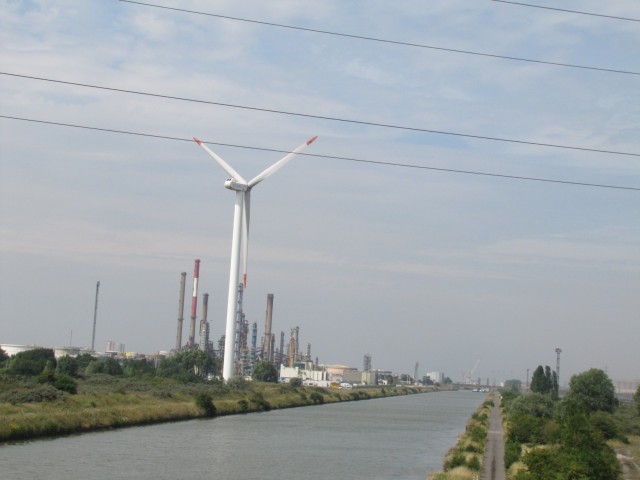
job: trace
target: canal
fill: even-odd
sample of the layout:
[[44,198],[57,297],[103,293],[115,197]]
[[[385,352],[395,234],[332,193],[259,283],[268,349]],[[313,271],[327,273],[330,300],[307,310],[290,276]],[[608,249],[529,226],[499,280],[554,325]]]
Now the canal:
[[264,480],[301,479],[312,480],[341,479],[384,480],[391,479],[424,480],[429,472],[441,469],[444,454],[463,430],[470,415],[485,398],[484,394],[458,390],[298,408],[124,429],[0,446],[0,477],[8,479],[28,478],[57,480],[122,478],[133,479],[256,479]]

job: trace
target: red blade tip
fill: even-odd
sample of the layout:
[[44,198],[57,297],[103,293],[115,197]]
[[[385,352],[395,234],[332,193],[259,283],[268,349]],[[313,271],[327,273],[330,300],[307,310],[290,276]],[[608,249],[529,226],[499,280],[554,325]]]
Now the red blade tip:
[[315,141],[318,137],[319,136],[314,136],[314,137],[307,141],[307,145],[309,145]]
[[197,145],[201,145],[202,142],[196,137],[193,137],[194,141],[197,143],[199,144]]

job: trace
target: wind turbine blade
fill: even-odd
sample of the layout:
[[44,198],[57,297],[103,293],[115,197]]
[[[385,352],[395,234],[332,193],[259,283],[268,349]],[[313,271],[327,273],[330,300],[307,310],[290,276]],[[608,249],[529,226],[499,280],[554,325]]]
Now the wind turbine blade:
[[270,176],[285,165],[289,161],[297,154],[303,150],[315,140],[318,136],[315,136],[288,154],[280,160],[272,165],[266,169],[261,173],[248,182],[249,189]]
[[243,243],[243,283],[245,289],[247,285],[247,274],[248,258],[249,236],[250,212],[250,190],[244,191],[243,215],[243,229],[242,233]]
[[234,179],[239,182],[245,184],[247,183],[240,174],[239,174],[228,164],[224,160],[211,150],[201,141],[197,138],[193,137],[194,141],[200,146]]

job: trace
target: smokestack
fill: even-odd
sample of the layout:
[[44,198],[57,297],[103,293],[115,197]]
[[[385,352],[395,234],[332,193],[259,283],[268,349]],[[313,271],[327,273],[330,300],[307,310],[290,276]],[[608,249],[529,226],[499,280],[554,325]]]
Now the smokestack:
[[92,337],[91,350],[94,351],[95,341],[95,335],[97,318],[98,298],[100,282],[98,280],[96,287],[95,302],[94,309],[93,330]]
[[177,329],[176,344],[175,348],[179,350],[182,346],[183,316],[184,318],[184,306],[185,292],[186,272],[182,272],[181,277],[179,295],[178,321]]
[[265,334],[264,336],[266,345],[264,347],[264,353],[265,359],[269,362],[273,363],[274,360],[273,355],[273,351],[271,339],[272,335],[271,331],[272,327],[272,318],[273,306],[274,294],[267,294],[267,306],[265,324]]
[[189,347],[193,347],[195,343],[195,328],[196,320],[197,300],[198,290],[199,270],[200,260],[196,258],[194,269],[194,278],[193,291],[192,302],[191,317],[190,330],[188,344]]
[[199,349],[203,351],[207,351],[209,342],[209,325],[207,321],[208,304],[209,294],[204,292],[203,297],[203,304],[202,317],[200,323],[200,336]]

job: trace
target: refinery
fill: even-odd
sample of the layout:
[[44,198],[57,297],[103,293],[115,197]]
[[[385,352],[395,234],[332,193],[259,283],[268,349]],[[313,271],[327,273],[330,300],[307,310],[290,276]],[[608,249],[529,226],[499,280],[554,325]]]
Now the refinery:
[[[244,284],[239,282],[235,291],[234,334],[232,345],[232,357],[231,375],[250,378],[257,362],[268,362],[276,367],[280,382],[288,382],[293,378],[298,378],[306,385],[325,387],[339,385],[345,387],[364,385],[383,385],[389,383],[418,383],[418,363],[412,376],[372,368],[372,356],[366,352],[363,357],[362,369],[342,364],[320,364],[317,356],[312,356],[311,343],[301,344],[300,326],[292,326],[276,334],[274,326],[274,293],[267,294],[263,331],[258,341],[259,322],[249,322],[243,310]],[[201,259],[195,259],[194,263],[191,305],[188,327],[184,325],[187,278],[187,272],[181,272],[179,278],[177,324],[174,347],[168,350],[151,353],[143,353],[127,351],[124,344],[111,340],[106,341],[104,351],[96,350],[96,330],[99,326],[98,313],[100,282],[96,283],[92,324],[91,347],[63,346],[53,348],[56,358],[89,354],[96,357],[110,357],[121,361],[125,359],[145,359],[157,366],[162,359],[188,349],[201,350],[214,360],[222,373],[226,358],[225,353],[228,343],[224,334],[216,340],[211,338],[211,324],[208,318],[209,293],[203,293],[200,297],[199,286]],[[44,347],[39,345],[0,344],[1,348],[10,356],[20,352]],[[446,378],[443,372],[430,372],[422,377],[421,382],[444,383]],[[201,313],[198,308],[199,297],[202,302]],[[188,333],[184,336],[185,326]]]

